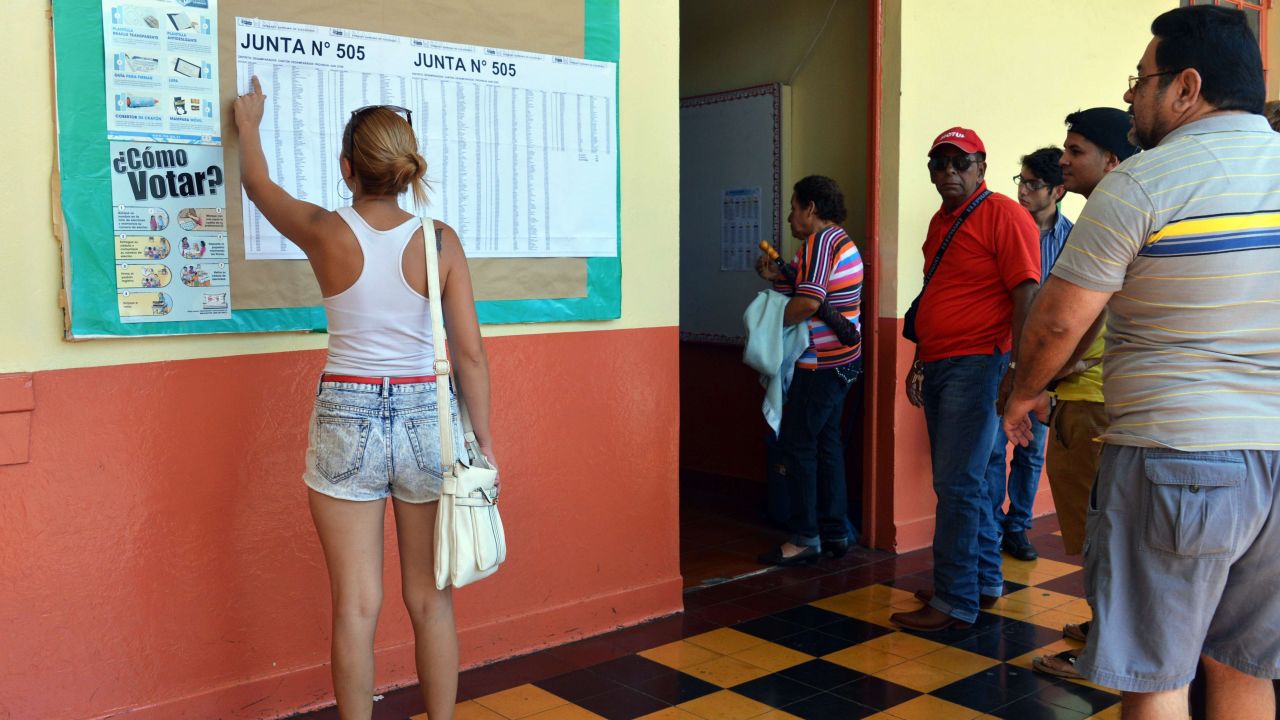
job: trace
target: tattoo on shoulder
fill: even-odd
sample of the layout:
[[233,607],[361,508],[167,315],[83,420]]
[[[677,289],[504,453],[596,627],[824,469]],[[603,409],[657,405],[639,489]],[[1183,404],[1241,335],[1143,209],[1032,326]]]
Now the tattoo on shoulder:
[[435,236],[437,248],[438,251],[442,251],[443,247],[443,230],[439,228],[435,228]]

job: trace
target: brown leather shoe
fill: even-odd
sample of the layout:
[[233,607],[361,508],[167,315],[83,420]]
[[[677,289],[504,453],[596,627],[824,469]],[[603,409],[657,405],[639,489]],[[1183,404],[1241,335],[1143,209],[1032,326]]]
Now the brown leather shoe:
[[[981,595],[979,599],[979,607],[984,610],[994,607],[999,598],[998,596]],[[922,589],[915,592],[914,597],[921,602],[928,605],[934,596],[934,591],[930,589]]]
[[891,623],[899,627],[920,632],[938,632],[950,629],[966,630],[973,626],[969,623],[963,622],[934,608],[930,605],[926,605],[919,610],[892,614],[889,619]]

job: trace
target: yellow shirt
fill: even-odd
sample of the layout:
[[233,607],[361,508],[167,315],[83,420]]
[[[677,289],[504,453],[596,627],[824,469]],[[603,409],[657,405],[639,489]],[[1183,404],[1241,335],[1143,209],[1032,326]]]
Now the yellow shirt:
[[[1101,361],[1082,372],[1074,373],[1062,379],[1056,387],[1055,394],[1060,401],[1077,401],[1104,402],[1102,382],[1103,369]],[[1102,358],[1105,347],[1105,335],[1106,329],[1104,325],[1082,358],[1084,360]]]

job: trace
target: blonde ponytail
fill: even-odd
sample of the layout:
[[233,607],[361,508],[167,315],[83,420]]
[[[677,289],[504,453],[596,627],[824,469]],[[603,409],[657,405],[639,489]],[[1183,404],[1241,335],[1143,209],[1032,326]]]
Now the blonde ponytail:
[[363,192],[373,195],[398,195],[412,189],[415,204],[421,209],[428,205],[427,188],[424,178],[427,168],[426,160],[419,154],[413,131],[406,119],[388,107],[375,107],[354,115],[349,121],[345,136],[350,138],[343,151],[351,165],[353,173]]

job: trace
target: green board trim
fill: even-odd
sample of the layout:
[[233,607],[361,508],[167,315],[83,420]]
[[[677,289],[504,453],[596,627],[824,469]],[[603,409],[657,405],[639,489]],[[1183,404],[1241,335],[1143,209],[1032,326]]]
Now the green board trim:
[[[53,19],[58,128],[58,155],[62,209],[66,224],[71,321],[70,335],[75,338],[289,331],[325,331],[326,323],[322,307],[236,310],[228,320],[122,323],[118,318],[109,167],[110,154],[106,131],[105,66],[101,0],[53,0]],[[614,213],[618,219],[619,257],[587,259],[587,297],[581,298],[491,301],[477,302],[479,321],[488,324],[572,321],[618,319],[621,315],[621,208],[620,190]],[[619,59],[619,0],[584,0],[584,55],[587,59],[615,62]]]

